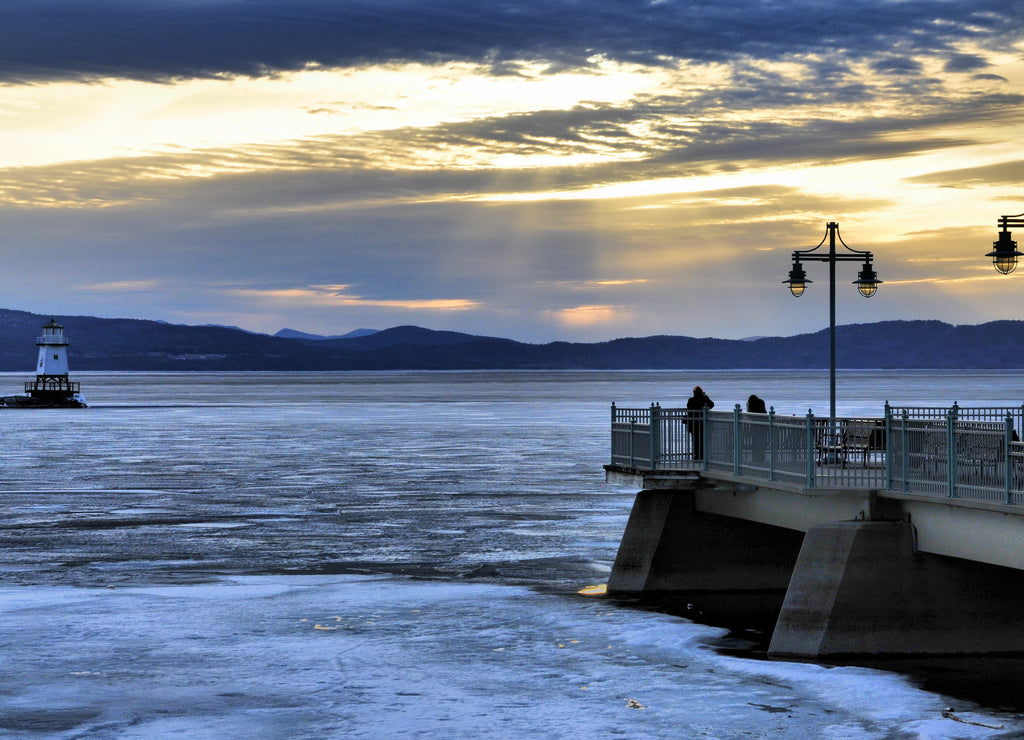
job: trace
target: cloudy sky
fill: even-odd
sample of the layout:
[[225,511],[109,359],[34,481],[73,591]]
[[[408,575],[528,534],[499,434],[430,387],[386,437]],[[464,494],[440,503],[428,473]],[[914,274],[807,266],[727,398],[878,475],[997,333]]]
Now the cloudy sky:
[[784,287],[793,250],[814,247],[835,219],[846,245],[873,253],[882,287],[869,301],[856,294],[857,264],[838,265],[838,323],[920,318],[966,323],[1024,317],[1024,273],[1000,277],[988,259],[999,216],[1024,212],[1024,2],[1011,0],[6,0],[0,6],[0,306],[44,313],[147,318],[192,324],[226,324],[272,333],[284,327],[325,334],[409,324],[540,342],[670,334],[735,338],[819,330],[828,324],[826,264],[805,264],[812,284],[798,300]]

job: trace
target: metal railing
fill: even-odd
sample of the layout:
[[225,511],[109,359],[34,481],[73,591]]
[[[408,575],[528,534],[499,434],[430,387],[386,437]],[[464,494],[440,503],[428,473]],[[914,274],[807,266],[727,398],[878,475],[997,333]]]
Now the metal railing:
[[893,407],[886,403],[884,418],[862,417],[827,418],[781,415],[772,410],[765,414],[743,413],[738,405],[731,412],[661,408],[657,403],[637,410],[612,406],[611,464],[641,471],[717,471],[760,480],[786,482],[813,488],[878,489],[1024,505],[1024,445],[1017,440],[1024,418],[1024,408]]
[[621,409],[612,403],[612,463],[638,469],[651,470],[695,470],[703,468],[702,460],[696,452],[704,422],[704,412],[681,409],[663,409],[657,404],[652,404],[649,408]]
[[803,417],[780,415],[771,411],[767,414],[746,414],[737,409],[730,413],[708,413],[708,441],[705,453],[707,469],[765,480],[788,482],[809,487],[856,488],[876,489],[885,485],[884,450],[879,447],[882,437],[871,432],[883,429],[880,419],[838,418],[833,425],[827,418],[818,418],[810,413]]
[[1018,440],[1022,414],[1022,408],[962,408],[955,405],[948,409],[887,408],[887,489],[892,490],[1012,504],[1024,503],[1024,446]]
[[951,407],[903,407],[893,406],[886,402],[885,407],[885,416],[906,417],[910,419],[973,422],[1003,422],[1007,416],[1011,417],[1015,432],[1019,435],[1024,425],[1024,405],[1016,407],[962,407],[955,401]]
[[[662,408],[656,403],[647,408],[620,408],[612,404],[611,464],[639,470],[656,471],[716,470],[766,480],[782,480],[813,487],[880,488],[885,482],[884,451],[880,446],[884,425],[881,419],[837,419],[834,425],[809,413],[804,417],[779,415],[773,409],[766,414],[743,413],[738,405],[730,412]],[[869,436],[855,446],[852,429],[867,426],[880,432],[876,438]]]
[[66,376],[38,376],[34,381],[26,381],[24,385],[25,392],[59,392],[76,393],[80,392],[80,382],[74,381],[69,381]]
[[[659,455],[652,455],[652,435],[657,436],[657,418],[654,404],[648,409],[618,409],[613,402],[611,409],[611,464],[641,470],[659,470]],[[656,420],[653,427],[651,423],[652,416]]]

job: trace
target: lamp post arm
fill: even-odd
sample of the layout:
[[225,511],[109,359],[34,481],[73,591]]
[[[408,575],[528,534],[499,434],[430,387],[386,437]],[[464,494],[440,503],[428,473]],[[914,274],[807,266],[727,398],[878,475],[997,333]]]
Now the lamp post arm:
[[794,259],[810,261],[828,262],[835,261],[855,261],[862,262],[865,260],[872,260],[874,255],[870,252],[865,252],[857,251],[857,253],[848,255],[842,253],[838,253],[833,256],[826,254],[809,254],[808,252],[794,251],[793,254]]
[[[802,260],[828,262],[833,261],[847,261],[872,260],[873,256],[870,251],[858,250],[849,247],[842,238],[838,228],[838,223],[830,222],[827,226],[826,234],[818,245],[812,248],[804,250],[794,250],[793,255],[794,260]],[[850,253],[839,252],[835,251],[835,239]],[[825,243],[827,239],[829,243],[829,252],[816,253]]]
[[1024,213],[1011,216],[1000,216],[998,220],[998,225],[1005,231],[1009,230],[1010,227],[1015,228],[1024,227]]

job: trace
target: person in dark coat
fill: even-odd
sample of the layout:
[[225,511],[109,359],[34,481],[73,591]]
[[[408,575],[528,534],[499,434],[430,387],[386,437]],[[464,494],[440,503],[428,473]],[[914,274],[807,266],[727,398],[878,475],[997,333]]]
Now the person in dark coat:
[[686,407],[691,414],[687,422],[687,426],[690,432],[693,443],[693,454],[695,460],[703,460],[704,454],[703,438],[704,434],[704,423],[703,414],[699,413],[706,409],[714,408],[714,402],[703,390],[700,386],[694,386],[693,395],[688,399]]
[[[753,460],[759,464],[763,464],[767,455],[769,429],[757,422],[750,424],[745,424],[744,447],[749,450]],[[747,400],[746,407],[746,413],[768,414],[765,401],[752,393]]]

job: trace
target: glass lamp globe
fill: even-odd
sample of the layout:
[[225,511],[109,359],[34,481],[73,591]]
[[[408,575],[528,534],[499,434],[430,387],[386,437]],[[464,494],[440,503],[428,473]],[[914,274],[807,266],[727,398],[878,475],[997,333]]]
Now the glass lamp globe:
[[993,264],[996,270],[1002,274],[1009,274],[1015,270],[1020,254],[1017,250],[1017,242],[1011,238],[1011,232],[1005,230],[1000,232],[998,241],[993,243],[993,250],[986,255],[992,258]]
[[870,262],[866,262],[853,284],[857,285],[859,291],[862,296],[869,298],[873,296],[877,291],[877,287],[882,281],[878,280],[876,272],[874,271]]

